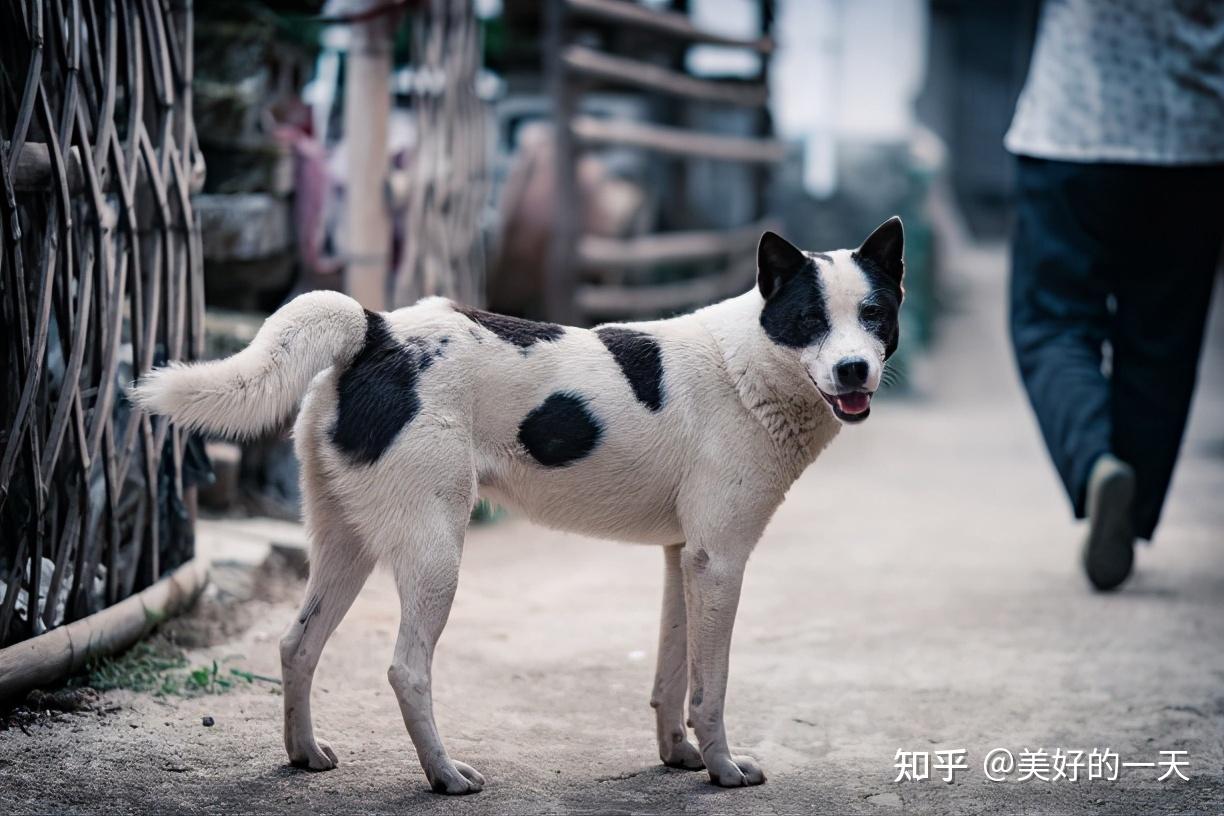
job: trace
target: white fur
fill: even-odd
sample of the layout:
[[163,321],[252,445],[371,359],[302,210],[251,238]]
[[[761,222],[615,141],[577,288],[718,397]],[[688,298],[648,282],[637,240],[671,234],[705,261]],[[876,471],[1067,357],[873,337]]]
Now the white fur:
[[[498,339],[436,297],[386,316],[395,337],[445,352],[418,379],[420,411],[373,464],[354,464],[332,443],[339,377],[364,343],[365,319],[358,304],[334,292],[303,295],[272,316],[249,348],[226,361],[162,369],[140,382],[136,400],[188,427],[247,435],[282,420],[305,391],[295,430],[312,551],[312,569],[304,607],[282,640],[286,748],[293,761],[319,770],[335,766],[335,753],[313,735],[309,688],[319,653],[377,561],[390,565],[400,587],[402,620],[389,677],[425,773],[434,789],[456,794],[479,790],[484,780],[475,770],[448,757],[433,721],[430,662],[454,595],[466,523],[478,493],[521,511],[541,524],[609,538],[664,546],[667,576],[654,693],[660,756],[670,765],[707,769],[715,783],[731,786],[759,784],[765,776],[751,757],[731,757],[722,723],[730,640],[745,562],[791,484],[841,428],[814,383],[833,392],[830,369],[842,355],[860,355],[871,361],[871,389],[879,382],[884,350],[856,318],[867,282],[847,251],[819,263],[833,329],[821,345],[795,350],[772,343],[759,323],[764,301],[756,289],[691,314],[634,326],[659,338],[663,358],[664,408],[653,413],[638,401],[609,351],[592,331],[568,328],[562,338],[523,349]],[[590,455],[564,468],[543,468],[524,452],[516,439],[522,417],[558,389],[580,393],[603,424],[603,439]],[[698,745],[687,742],[685,696]]]

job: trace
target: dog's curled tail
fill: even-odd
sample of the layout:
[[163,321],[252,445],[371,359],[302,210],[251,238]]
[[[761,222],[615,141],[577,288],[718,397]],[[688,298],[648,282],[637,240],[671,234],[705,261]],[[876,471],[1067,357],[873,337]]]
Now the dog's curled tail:
[[357,301],[334,291],[315,291],[298,296],[268,318],[248,347],[227,359],[193,364],[174,363],[151,372],[139,380],[131,394],[133,401],[149,412],[167,416],[182,427],[232,436],[251,436],[274,427],[290,416],[315,375],[333,364],[347,364],[362,349],[367,329],[366,313]]

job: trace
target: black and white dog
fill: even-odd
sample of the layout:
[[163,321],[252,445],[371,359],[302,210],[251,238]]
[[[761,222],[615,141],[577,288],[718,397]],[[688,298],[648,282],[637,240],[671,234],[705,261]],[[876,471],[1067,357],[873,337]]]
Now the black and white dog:
[[[582,329],[505,317],[430,298],[389,314],[373,314],[345,295],[326,291],[302,295],[271,316],[248,348],[226,360],[154,370],[135,388],[137,402],[185,427],[235,435],[257,434],[286,420],[302,400],[294,431],[311,545],[311,569],[305,602],[281,642],[285,746],[293,763],[321,770],[336,766],[336,753],[313,733],[309,693],[319,653],[379,561],[393,570],[401,597],[402,619],[388,677],[432,789],[452,795],[479,791],[485,780],[475,769],[447,755],[432,711],[431,662],[455,594],[466,526],[478,494],[521,511],[541,524],[610,539],[661,545],[667,573],[653,698],[660,755],[666,765],[706,770],[722,786],[759,785],[766,777],[754,758],[730,755],[723,720],[730,642],[745,564],[767,523],[794,481],[845,424],[865,420],[886,361],[897,345],[903,270],[903,224],[894,217],[875,230],[857,250],[805,253],[770,231],[759,242],[757,287],[739,296],[674,319]],[[687,740],[685,698],[698,745]]]

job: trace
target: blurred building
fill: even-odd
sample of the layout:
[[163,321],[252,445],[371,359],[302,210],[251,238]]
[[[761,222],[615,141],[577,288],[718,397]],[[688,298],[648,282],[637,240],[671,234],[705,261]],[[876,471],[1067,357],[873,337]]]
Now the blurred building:
[[1034,39],[1040,0],[1021,0],[1005,3],[982,3],[969,0],[929,0],[928,73],[916,106],[919,119],[943,140],[950,158],[948,172],[960,209],[972,230],[981,237],[1001,237],[1006,233],[1011,192],[1013,162],[1003,147],[1003,136],[1010,123],[1015,103],[1025,78]]

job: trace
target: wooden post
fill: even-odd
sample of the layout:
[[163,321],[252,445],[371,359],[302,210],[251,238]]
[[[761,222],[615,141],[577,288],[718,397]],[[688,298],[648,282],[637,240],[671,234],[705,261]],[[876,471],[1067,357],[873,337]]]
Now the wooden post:
[[577,190],[576,167],[577,156],[570,125],[577,108],[577,94],[562,59],[567,17],[565,0],[550,0],[547,9],[546,49],[551,93],[553,98],[555,173],[554,217],[552,241],[545,275],[544,310],[547,319],[563,323],[573,323],[576,317],[575,298],[577,273],[576,250],[583,223],[580,198]]
[[344,133],[347,168],[344,242],[346,291],[368,309],[379,311],[387,309],[390,242],[390,222],[385,190],[390,92],[389,83],[392,66],[392,34],[394,27],[385,15],[351,24],[345,76]]
[[[762,164],[753,171],[754,179],[755,216],[759,218],[763,217],[769,211],[769,190],[774,168]],[[773,26],[776,12],[776,0],[760,0],[759,7],[761,37],[772,41]],[[773,124],[772,115],[768,105],[763,105],[757,115],[757,135],[762,138],[770,138],[773,133]],[[760,66],[757,81],[767,94],[770,77],[769,73],[771,53],[762,53],[759,58]]]
[[[669,229],[690,230],[698,226],[691,200],[692,194],[690,187],[690,162],[682,157],[665,162],[664,171],[668,180],[664,197]],[[689,100],[679,97],[660,106],[663,124],[677,128],[686,129],[691,127]],[[687,72],[686,60],[690,44],[684,39],[670,43],[670,66],[678,72]],[[685,18],[689,18],[689,0],[671,0],[670,7],[673,12]]]

